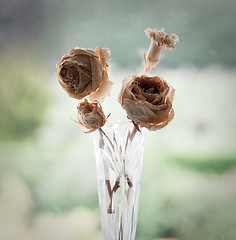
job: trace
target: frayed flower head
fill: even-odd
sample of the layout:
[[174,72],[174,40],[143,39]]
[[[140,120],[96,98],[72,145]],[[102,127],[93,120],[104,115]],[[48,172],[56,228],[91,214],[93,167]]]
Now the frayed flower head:
[[145,30],[146,36],[150,38],[154,41],[155,41],[158,46],[162,46],[167,49],[174,48],[176,43],[179,41],[179,37],[175,34],[166,34],[164,30],[165,29],[158,30],[158,31],[155,29],[153,30],[149,28]]
[[149,28],[145,30],[146,36],[150,38],[151,40],[151,42],[149,50],[147,55],[147,59],[145,59],[146,63],[146,71],[151,71],[152,68],[158,63],[160,54],[162,49],[166,48],[167,49],[171,49],[175,48],[175,44],[179,41],[179,37],[175,34],[166,34],[164,30],[165,29],[158,30],[158,31],[155,29],[153,30]]

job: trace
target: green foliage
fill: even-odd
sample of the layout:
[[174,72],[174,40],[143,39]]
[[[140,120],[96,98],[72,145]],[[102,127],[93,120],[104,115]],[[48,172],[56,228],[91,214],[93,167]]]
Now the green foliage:
[[[236,220],[235,201],[235,190],[234,186],[235,178],[235,170],[231,165],[235,158],[225,158],[215,157],[210,158],[206,156],[201,158],[185,158],[185,165],[181,163],[181,158],[170,156],[163,158],[156,158],[151,155],[147,157],[144,165],[141,190],[137,234],[136,240],[167,238],[175,238],[185,240],[195,240],[204,239],[208,240],[225,239],[229,240],[235,239],[236,235],[234,224]],[[201,162],[201,168],[197,165],[196,161]],[[221,172],[220,168],[224,169]],[[223,164],[224,160],[226,164]]]
[[232,156],[228,157],[224,156],[225,157],[213,156],[209,157],[205,156],[204,157],[194,156],[177,156],[175,157],[169,158],[168,160],[182,167],[187,169],[204,173],[224,173],[231,170],[236,168],[236,156]]
[[1,74],[0,89],[0,140],[20,140],[32,136],[35,129],[41,125],[44,116],[44,112],[48,102],[48,95],[44,85],[45,77],[44,72],[40,69],[38,65],[33,63],[21,56],[18,57],[14,56],[2,57],[0,60],[0,70]]

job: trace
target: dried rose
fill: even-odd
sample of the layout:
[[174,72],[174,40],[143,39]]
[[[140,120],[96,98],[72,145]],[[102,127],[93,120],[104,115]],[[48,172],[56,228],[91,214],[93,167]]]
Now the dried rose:
[[174,115],[174,111],[172,105],[175,90],[165,81],[161,77],[155,76],[154,77],[143,75],[140,76],[136,75],[131,75],[124,79],[119,97],[119,101],[121,105],[125,110],[129,118],[133,121],[140,124],[141,127],[145,127],[150,130],[157,130],[165,126],[173,119]]
[[94,51],[90,49],[75,48],[71,49],[69,53],[62,57],[61,61],[57,65],[57,74],[60,83],[63,88],[69,95],[69,96],[77,99],[81,99],[89,95],[90,100],[103,100],[103,98],[109,95],[112,83],[109,79],[106,71],[108,66],[106,62],[110,55],[110,50],[98,47]]
[[85,133],[90,133],[101,127],[105,124],[106,120],[105,115],[99,102],[95,101],[91,103],[86,100],[88,99],[84,99],[84,101],[79,103],[77,107],[78,113],[78,123],[79,123],[88,129],[89,129],[89,131]]
[[162,49],[166,48],[167,49],[172,49],[174,48],[176,43],[179,41],[179,37],[175,34],[166,34],[164,30],[164,29],[158,31],[155,29],[153,30],[149,28],[145,30],[146,36],[150,38],[151,40],[151,42],[147,56],[147,59],[145,59],[146,63],[146,71],[151,71],[152,68],[158,63],[160,54],[162,50]]

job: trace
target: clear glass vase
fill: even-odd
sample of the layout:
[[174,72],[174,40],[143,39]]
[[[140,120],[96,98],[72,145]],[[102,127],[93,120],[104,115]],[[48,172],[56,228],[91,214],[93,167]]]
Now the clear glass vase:
[[100,216],[101,224],[104,240],[134,240],[136,231],[140,188],[140,181],[142,169],[142,163],[145,139],[147,131],[146,129],[140,129],[130,121],[123,122],[119,122],[104,126],[91,134],[95,147],[95,153],[97,172],[97,176]]

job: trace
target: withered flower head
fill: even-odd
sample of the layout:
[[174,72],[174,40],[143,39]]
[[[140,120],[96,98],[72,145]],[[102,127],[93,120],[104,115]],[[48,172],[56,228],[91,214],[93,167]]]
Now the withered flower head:
[[160,77],[156,76],[152,77],[144,75],[139,76],[137,75],[131,75],[124,79],[119,97],[119,101],[121,105],[125,110],[129,118],[133,121],[139,123],[141,127],[145,127],[150,130],[157,130],[164,127],[173,119],[174,115],[174,111],[172,105],[175,90],[165,81]]
[[98,47],[94,51],[90,49],[75,48],[71,49],[69,53],[62,57],[61,61],[57,65],[57,74],[60,83],[63,88],[69,95],[69,96],[77,99],[81,99],[89,95],[91,100],[103,100],[103,98],[109,95],[110,89],[112,84],[113,83],[109,81],[107,71],[106,71],[108,66],[106,62],[110,55],[110,50]]
[[86,100],[88,99],[84,99],[83,102],[80,102],[77,107],[78,113],[78,122],[89,130],[89,131],[85,133],[90,133],[101,127],[105,124],[106,120],[105,115],[99,102],[95,101],[91,103]]
[[153,30],[149,28],[145,30],[146,36],[150,38],[151,40],[151,42],[149,50],[147,55],[146,64],[146,71],[151,71],[152,68],[158,63],[160,54],[162,49],[166,48],[167,49],[171,49],[175,48],[175,44],[179,41],[179,37],[175,34],[166,34],[164,30],[165,29],[159,30],[158,31],[155,29]]

